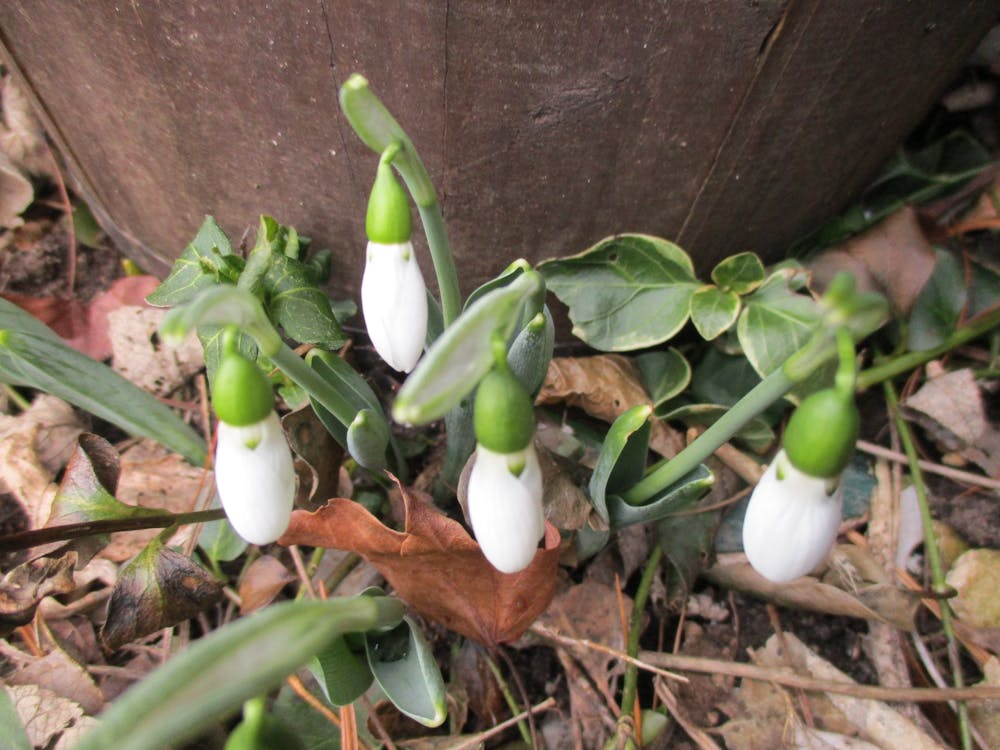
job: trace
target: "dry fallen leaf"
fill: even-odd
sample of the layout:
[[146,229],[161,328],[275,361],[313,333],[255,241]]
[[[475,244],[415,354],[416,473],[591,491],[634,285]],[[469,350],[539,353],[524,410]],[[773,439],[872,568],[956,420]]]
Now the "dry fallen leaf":
[[102,709],[104,702],[102,694],[91,677],[82,666],[73,660],[64,652],[58,648],[41,657],[33,659],[5,679],[8,685],[36,685],[77,704],[88,714],[96,714]]
[[404,601],[418,612],[448,628],[488,646],[517,639],[549,603],[555,592],[560,533],[547,523],[543,547],[524,571],[505,575],[492,567],[463,525],[437,511],[427,495],[400,487],[405,509],[405,525],[403,533],[389,529],[359,504],[345,498],[335,498],[316,512],[294,511],[289,529],[278,543],[337,548],[356,552],[377,568]]
[[4,635],[15,627],[26,624],[31,621],[41,600],[50,595],[73,592],[76,587],[72,572],[77,559],[76,552],[70,552],[60,558],[43,558],[30,561],[18,566],[4,576],[0,582],[0,635]]
[[290,571],[276,558],[270,555],[264,555],[253,562],[245,572],[239,586],[239,593],[241,601],[240,613],[245,615],[270,603],[287,584],[297,579],[296,575]]
[[47,468],[38,452],[38,435],[44,429],[35,423],[22,430],[16,430],[0,436],[0,489],[11,493],[20,504],[28,520],[28,529],[40,528],[49,516],[57,487],[53,481],[54,473]]
[[27,97],[12,76],[8,75],[3,78],[0,94],[0,109],[3,115],[3,121],[0,125],[0,151],[19,167],[32,174],[45,175],[50,174],[53,164],[49,154],[42,128],[32,111]]
[[[986,741],[989,747],[1000,747],[1000,701],[995,700],[987,701],[973,701],[968,704],[969,718]],[[984,679],[978,685],[985,685],[1000,686],[1000,661],[994,656],[983,666]]]
[[34,196],[34,192],[31,182],[6,155],[0,152],[0,228],[11,228],[19,226],[24,222],[20,215],[30,206]]
[[955,613],[967,624],[976,628],[990,628],[1000,626],[1000,600],[997,596],[997,592],[1000,588],[1000,550],[984,549],[973,549],[964,553],[957,559],[946,577],[946,583],[958,592],[950,601]]
[[851,272],[862,291],[878,291],[885,294],[895,309],[907,315],[933,272],[935,261],[934,250],[919,224],[916,212],[911,206],[905,206],[864,233],[824,252],[809,264],[815,285],[823,290],[837,272],[843,270]]
[[337,497],[340,483],[340,470],[344,455],[343,449],[324,427],[309,404],[302,408],[287,414],[281,419],[282,426],[296,457],[297,472],[300,464],[304,466],[307,480],[299,482],[296,506],[314,510],[331,497]]
[[[158,338],[158,328],[167,310],[139,306],[133,297],[122,303],[115,304],[115,298],[106,298],[101,304],[103,308],[113,304],[106,312],[112,367],[121,375],[143,389],[161,396],[169,395],[203,367],[204,363],[201,345],[195,337],[188,337],[180,346],[166,346]],[[138,293],[148,294],[150,285],[144,281]],[[145,280],[152,277],[128,277]]]
[[83,709],[74,702],[62,697],[47,689],[34,685],[6,686],[12,702],[31,743],[36,747],[46,747],[53,738],[83,716]]
[[[536,401],[538,405],[561,403],[581,409],[591,416],[610,423],[627,410],[641,404],[651,404],[651,399],[642,386],[638,371],[629,359],[620,355],[599,355],[582,358],[552,358],[545,379]],[[667,457],[671,457],[684,447],[683,437],[660,420],[653,420],[650,441],[650,448]]]

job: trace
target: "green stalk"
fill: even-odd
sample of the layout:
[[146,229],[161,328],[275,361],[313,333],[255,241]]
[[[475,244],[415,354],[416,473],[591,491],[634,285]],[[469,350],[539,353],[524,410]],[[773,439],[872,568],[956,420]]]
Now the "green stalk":
[[[498,664],[487,652],[485,656],[488,665],[500,689],[508,708],[511,712],[512,716],[516,716],[520,713],[521,709],[511,690],[509,685],[503,676]],[[517,722],[517,728],[526,747],[532,747],[532,740],[530,730],[527,722],[523,719]]]
[[350,426],[357,412],[338,390],[330,386],[323,377],[311,367],[288,346],[283,342],[275,352],[265,352],[279,368],[298,385],[304,389],[341,422],[345,427]]
[[[917,495],[921,515],[924,537],[924,548],[930,570],[933,591],[943,597],[939,600],[942,628],[948,643],[947,649],[955,688],[965,687],[952,620],[952,612],[946,596],[949,591],[945,578],[945,572],[935,533],[925,484],[919,463],[919,459],[909,426],[900,413],[897,394],[890,382],[884,381],[884,389],[890,414],[896,425],[909,465],[912,482]],[[963,750],[971,750],[972,742],[967,707],[964,702],[958,702],[958,720]]]
[[862,390],[899,375],[910,371],[919,366],[938,357],[956,347],[966,343],[989,331],[1000,324],[1000,306],[996,306],[971,320],[948,336],[941,345],[924,351],[906,353],[861,372],[857,379],[858,390]]
[[446,329],[461,313],[461,299],[456,268],[444,224],[440,206],[436,200],[427,206],[418,204],[419,211],[438,283],[441,302],[443,321]]
[[695,469],[725,443],[745,424],[790,390],[796,383],[785,373],[783,368],[779,368],[765,378],[695,440],[673,458],[659,464],[641,480],[622,495],[625,501],[633,505],[642,505]]
[[[633,608],[627,642],[627,654],[634,659],[638,657],[639,645],[643,614],[655,573],[658,568],[662,558],[662,548],[656,543],[647,562],[633,602]],[[634,662],[629,662],[626,666],[621,703],[621,715],[626,716],[631,716],[634,709],[637,691],[638,667]]]

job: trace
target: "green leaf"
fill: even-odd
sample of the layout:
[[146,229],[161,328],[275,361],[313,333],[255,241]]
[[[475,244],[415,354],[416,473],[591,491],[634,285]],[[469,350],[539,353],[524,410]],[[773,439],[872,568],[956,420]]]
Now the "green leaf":
[[[687,424],[694,424],[707,426],[713,423],[729,410],[726,405],[704,404],[690,404],[676,407],[662,416],[663,420],[674,421],[681,421]],[[759,453],[765,451],[774,443],[775,433],[759,415],[746,422],[734,436],[737,441],[741,442],[754,451]]]
[[32,745],[23,726],[9,694],[7,686],[0,686],[0,750],[32,750]]
[[368,663],[376,681],[386,695],[399,710],[411,718],[426,726],[435,727],[443,723],[447,715],[447,710],[444,683],[431,649],[419,628],[409,617],[404,617],[403,622],[387,633],[378,634],[366,633],[364,637]]
[[588,485],[588,495],[599,515],[606,523],[609,519],[606,497],[607,492],[622,491],[641,479],[647,455],[651,425],[649,418],[653,410],[647,405],[638,405],[622,413],[610,427],[603,442]]
[[[308,750],[341,750],[339,731],[332,730],[329,720],[299,697],[286,683],[280,690],[277,697],[271,707],[271,712],[294,728]],[[365,723],[365,709],[359,704],[356,708],[359,736],[367,742],[370,747],[377,747],[377,742],[369,737]]]
[[194,465],[203,465],[206,455],[206,447],[203,440],[168,407],[109,368],[64,344],[53,333],[28,314],[5,300],[0,299],[0,314],[7,325],[0,333],[0,381],[29,386],[54,395],[131,433],[153,439],[181,455]]
[[764,377],[782,365],[787,358],[803,346],[810,338],[820,321],[821,314],[817,304],[809,297],[795,293],[791,285],[795,278],[795,271],[781,270],[771,275],[759,289],[744,299],[744,308],[738,321],[737,330],[740,343],[747,358],[760,376]]
[[606,351],[626,351],[655,345],[671,339],[688,320],[691,296],[700,284],[695,276],[690,258],[679,246],[662,239],[646,235],[628,234],[607,238],[579,255],[544,262],[539,267],[550,289],[568,306],[574,334],[593,347]]
[[690,298],[690,312],[693,323],[701,336],[709,341],[714,339],[727,330],[735,323],[740,311],[741,303],[739,295],[734,291],[723,291],[711,284],[697,289]]
[[992,265],[985,259],[970,255],[970,265],[972,281],[969,296],[967,311],[967,317],[973,317],[990,309],[1000,303],[1000,269],[996,265]]
[[666,572],[667,606],[678,609],[686,603],[691,589],[700,573],[707,568],[713,552],[715,534],[721,518],[721,510],[712,511],[681,516],[668,516],[658,521],[656,526],[657,540],[670,566]]
[[346,437],[348,450],[353,458],[362,466],[372,471],[380,471],[386,467],[386,451],[390,440],[389,427],[380,408],[377,412],[369,409],[361,409],[348,427]]
[[555,328],[553,318],[546,304],[541,312],[531,319],[515,338],[508,351],[508,364],[511,370],[532,397],[535,397],[543,384],[554,349]]
[[223,256],[232,255],[232,249],[228,238],[211,216],[206,217],[195,237],[175,262],[169,275],[147,299],[150,304],[158,306],[173,306],[187,302],[201,290],[226,278],[229,267]]
[[354,637],[341,636],[336,638],[310,662],[309,668],[329,702],[336,706],[347,706],[366,692],[373,680],[373,675],[368,663],[363,642],[358,642],[356,651],[350,644]]
[[751,292],[757,288],[763,283],[765,276],[765,269],[760,259],[755,253],[745,252],[728,257],[716,265],[711,274],[711,278],[719,288],[725,291],[732,291],[741,295]]
[[384,597],[361,596],[323,601],[302,601],[277,604],[226,626],[194,642],[124,694],[102,715],[100,724],[77,744],[74,750],[157,750],[180,743],[237,710],[245,700],[268,690],[343,633],[369,630],[398,622],[403,612],[400,601]]
[[644,523],[657,520],[688,507],[707,492],[715,481],[714,476],[710,470],[702,464],[644,505],[638,506],[630,505],[617,495],[607,495],[607,504],[612,530],[639,523]]
[[[226,326],[216,324],[206,324],[197,327],[197,335],[202,348],[210,388],[214,387],[215,374],[222,357]],[[257,361],[259,352],[253,338],[243,333],[238,333],[236,337],[237,350],[251,361]]]
[[[693,403],[718,404],[727,407],[734,405],[745,395],[760,383],[761,379],[747,359],[741,354],[728,354],[714,347],[708,347],[703,357],[694,368],[692,376],[692,385],[688,395]],[[773,427],[788,409],[787,401],[779,399],[765,409],[760,416],[766,424]],[[658,410],[658,416],[668,412],[682,404],[673,404],[663,410]]]
[[[249,545],[236,533],[226,518],[215,521],[203,523],[198,539],[198,545],[214,563],[233,561],[241,556]],[[221,509],[222,505],[217,493],[213,493],[212,501],[209,507],[213,509]]]
[[912,351],[923,351],[940,345],[956,328],[967,299],[967,287],[962,267],[957,258],[947,250],[935,249],[936,261],[931,277],[918,296],[912,311],[909,323],[908,348]]
[[426,353],[398,393],[393,409],[394,419],[405,424],[423,424],[442,417],[475,388],[479,381],[494,365],[491,336],[497,332],[506,340],[510,339],[526,305],[543,291],[543,281],[536,272],[529,271],[520,275],[510,285],[490,291],[463,312]]
[[263,285],[267,292],[267,309],[288,336],[298,342],[315,344],[327,349],[337,349],[345,343],[346,337],[334,315],[328,297],[316,284],[313,270],[303,263],[287,255],[272,254]]
[[655,351],[638,355],[634,360],[639,368],[644,387],[651,397],[654,407],[658,407],[674,398],[686,389],[691,382],[692,376],[691,366],[683,355],[676,349],[672,347],[664,351]]

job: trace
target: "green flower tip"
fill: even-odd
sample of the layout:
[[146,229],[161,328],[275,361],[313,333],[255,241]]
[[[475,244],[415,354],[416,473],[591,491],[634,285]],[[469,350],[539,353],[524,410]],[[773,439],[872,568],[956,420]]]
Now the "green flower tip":
[[819,478],[832,478],[838,476],[848,464],[854,451],[859,431],[860,417],[852,396],[832,388],[811,394],[805,399],[791,417],[785,431],[782,442],[787,455],[793,466],[809,476]]
[[529,395],[518,379],[506,368],[497,368],[490,371],[479,383],[474,402],[474,428],[477,441],[486,448],[497,453],[508,454],[524,450],[531,444],[535,429],[534,411]]
[[270,414],[273,409],[273,396],[271,384],[258,366],[234,351],[228,351],[223,356],[214,378],[211,401],[214,410],[221,421],[232,426],[245,426],[258,423]]
[[390,165],[387,160],[380,160],[379,165],[367,208],[366,223],[366,232],[370,241],[381,244],[399,244],[411,240],[412,230],[410,208],[406,193],[396,178]]
[[342,87],[343,89],[348,90],[358,91],[369,87],[369,82],[361,73],[353,73],[345,82]]

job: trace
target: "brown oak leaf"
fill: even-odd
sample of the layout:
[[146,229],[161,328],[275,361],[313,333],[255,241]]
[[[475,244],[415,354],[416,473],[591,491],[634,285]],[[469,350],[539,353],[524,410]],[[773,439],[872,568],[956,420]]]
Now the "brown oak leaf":
[[294,511],[290,527],[278,543],[338,548],[358,553],[381,573],[404,601],[419,613],[487,647],[517,639],[545,609],[555,593],[560,533],[547,523],[544,544],[526,570],[507,575],[494,569],[463,525],[439,512],[426,494],[400,487],[405,509],[404,531],[398,532],[387,527],[355,501],[333,497],[326,506],[314,512]]

